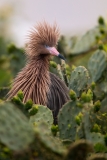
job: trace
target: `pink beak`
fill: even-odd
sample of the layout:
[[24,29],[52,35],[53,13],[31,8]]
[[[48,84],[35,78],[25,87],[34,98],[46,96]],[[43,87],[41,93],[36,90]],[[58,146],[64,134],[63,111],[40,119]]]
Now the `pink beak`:
[[55,47],[47,47],[48,51],[49,49],[50,54],[52,54],[54,56],[58,56],[59,54],[59,53],[56,49]]
[[48,51],[49,49],[50,54],[54,55],[52,56],[57,56],[62,59],[65,60],[65,58],[57,51],[55,47],[47,47]]

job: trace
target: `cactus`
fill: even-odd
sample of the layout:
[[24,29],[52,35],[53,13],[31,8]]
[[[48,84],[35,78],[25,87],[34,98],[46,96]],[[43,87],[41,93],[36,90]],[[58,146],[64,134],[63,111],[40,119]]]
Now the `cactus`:
[[31,116],[35,115],[38,111],[38,105],[35,105],[35,103],[29,111],[29,115]]
[[70,80],[69,84],[69,88],[75,91],[77,95],[77,97],[79,97],[83,90],[86,89],[89,81],[89,76],[88,72],[86,68],[82,66],[78,66],[80,67],[77,67],[72,71]]
[[105,52],[102,50],[99,50],[95,51],[95,52],[91,57],[89,60],[88,64],[88,68],[90,72],[92,80],[92,83],[94,81],[95,82],[100,78],[107,65],[106,64],[107,57]]
[[81,97],[81,101],[85,103],[90,102],[91,102],[93,95],[91,91],[92,90],[88,90],[87,94],[86,92],[82,92]]
[[104,137],[101,133],[97,133],[93,132],[92,133],[88,133],[87,136],[87,138],[86,139],[94,144],[98,143],[102,143],[100,144],[105,145],[104,138]]
[[17,95],[21,101],[23,101],[24,95],[22,91],[23,90],[19,90],[17,94]]
[[[84,128],[85,138],[89,141],[93,143],[95,146],[97,143],[101,143],[100,144],[105,146],[104,135],[101,134],[102,130],[102,128],[97,124],[95,124],[95,123],[97,120],[94,122],[93,120],[92,122],[90,117],[90,120],[91,121],[86,121],[84,123]],[[86,117],[89,118],[87,114],[86,113]],[[101,132],[99,133],[94,133],[96,132]],[[86,120],[86,118],[84,119]]]
[[[53,125],[53,120],[52,111],[45,106],[37,104],[33,104],[32,100],[28,99],[26,103],[23,103],[23,94],[20,90],[17,95],[13,97],[12,102],[4,102],[8,89],[7,87],[2,87],[0,90],[0,138],[1,139],[0,146],[0,159],[7,160],[27,160],[31,159],[46,160],[71,160],[69,159],[78,160],[76,159],[85,160],[94,160],[101,159],[106,160],[107,158],[107,88],[107,66],[106,62],[107,52],[107,25],[101,16],[98,21],[98,26],[89,31],[80,38],[75,37],[67,38],[62,36],[61,40],[59,42],[58,47],[58,51],[64,55],[69,64],[65,64],[64,60],[60,61],[57,57],[53,59],[55,60],[50,62],[50,71],[53,72],[62,79],[69,88],[69,95],[71,100],[62,106],[58,115],[58,125]],[[25,62],[23,61],[24,55],[22,49],[18,48],[12,43],[8,48],[8,53],[5,51],[1,51],[0,64],[1,69],[0,72],[0,86],[7,86],[19,70],[23,67]],[[0,38],[0,48],[3,46]],[[89,71],[86,69],[87,67]],[[73,66],[76,65],[77,67]]]
[[26,148],[34,139],[34,132],[32,128],[28,122],[28,120],[21,112],[21,111],[12,104],[10,103],[4,103],[0,105],[0,138],[1,142],[7,145],[10,149],[18,151]]
[[0,90],[0,99],[5,99],[8,92],[9,92],[10,88],[8,87],[1,87]]
[[101,103],[100,111],[103,113],[107,112],[107,98],[104,98]]
[[93,91],[94,95],[94,100],[93,98],[94,101],[101,100],[101,101],[105,98],[105,94],[102,90],[102,89],[99,84],[98,81],[95,88]]
[[91,85],[91,89],[94,90],[96,86],[95,82],[92,82]]
[[17,95],[12,98],[11,101],[11,102],[17,106],[27,117],[31,116],[36,114],[38,110],[38,106],[33,104],[33,101],[31,99],[27,100],[27,102],[25,104],[21,101],[23,101],[23,96],[24,98],[23,92],[20,90],[17,94]]
[[100,132],[101,132],[101,126],[95,123],[93,126],[92,131],[93,132],[97,132],[95,133]]
[[62,72],[61,67],[58,63],[57,68],[57,70],[59,78],[63,81],[64,81],[63,73]]
[[77,98],[77,96],[75,92],[71,89],[69,92],[69,95],[72,101],[73,99],[75,101]]
[[94,146],[94,149],[96,153],[103,153],[107,152],[107,147],[104,145],[100,143],[96,143]]
[[67,73],[67,68],[68,70],[71,69],[67,67],[64,60],[61,60],[61,68],[64,80],[66,85],[68,86],[69,82],[68,76],[69,77]]
[[54,136],[56,136],[58,131],[58,125],[54,125],[54,123],[51,128],[51,131]]
[[97,112],[100,110],[101,106],[101,102],[99,100],[95,102],[94,105],[94,111]]
[[60,111],[58,116],[58,120],[59,132],[61,139],[70,139],[71,141],[75,140],[77,129],[78,124],[77,126],[77,124],[76,117],[81,110],[81,108],[77,107],[76,104],[77,102],[76,101],[72,102],[74,101],[70,101],[64,105]]
[[28,110],[31,109],[33,105],[33,102],[30,98],[25,104],[24,108],[26,109],[24,110]]
[[11,102],[15,105],[26,115],[28,115],[28,112],[26,111],[23,103],[19,97],[20,96],[15,95],[17,96],[14,96],[11,100]]
[[53,118],[51,110],[46,107],[47,106],[37,105],[38,107],[38,111],[36,115],[30,116],[30,121],[33,125],[34,123],[34,127],[39,121],[39,123],[42,122],[46,122],[47,123],[49,127],[53,124]]
[[52,68],[57,68],[57,63],[53,61],[50,61],[50,66],[54,67]]
[[88,136],[91,131],[92,125],[91,121],[90,120],[90,116],[89,112],[86,112],[83,116],[83,120],[82,121],[84,130],[85,138],[88,139]]
[[[96,43],[96,36],[101,37],[102,36],[99,29],[100,29],[100,27],[96,27],[92,29],[82,36],[83,37],[78,38],[74,46],[71,51],[72,54],[80,54],[84,52],[88,52],[86,51],[90,50],[90,48],[94,48],[93,47]],[[103,27],[101,27],[105,29],[104,30],[106,29]]]
[[[24,50],[21,48],[16,47],[14,44],[9,44],[7,47],[9,57],[10,61],[10,69],[11,69],[14,76],[19,72],[17,71],[21,71],[19,70],[24,66],[25,62],[24,60],[25,58]],[[20,66],[19,64],[20,61]]]
[[64,156],[66,152],[66,148],[64,147],[62,142],[58,137],[54,137],[52,134],[50,129],[49,128],[48,124],[44,122],[39,122],[37,126],[35,128],[36,140],[37,144],[36,142],[35,145],[34,144],[37,153],[40,155],[40,159],[47,160],[59,160],[63,159],[63,155]]
[[[104,76],[104,80],[101,80],[103,81],[98,84],[102,92],[103,91],[105,93],[107,93],[107,80]],[[106,74],[106,73],[105,72],[105,74]]]
[[40,122],[39,124],[35,129],[36,134],[38,141],[41,141],[39,142],[43,144],[41,145],[43,145],[47,148],[55,153],[60,154],[58,155],[63,155],[66,151],[66,150],[62,143],[60,139],[56,137],[55,139],[52,135],[51,137],[51,133],[49,129],[47,124],[44,122]]
[[[101,128],[99,124],[96,123],[98,123],[98,119],[102,118],[100,116],[99,118],[99,114],[97,118],[97,116],[94,112],[93,114],[94,111],[94,109],[93,111],[90,107],[88,113],[86,109],[86,111],[84,111],[83,117],[82,115],[82,120],[83,126],[82,124],[84,132],[84,137],[88,140],[94,143],[94,144],[98,142],[102,142],[100,143],[104,144],[104,137],[100,132],[101,132]],[[95,132],[99,132],[99,133],[95,133]]]
[[[64,60],[61,60],[61,66],[60,64],[56,64],[54,61],[50,61],[50,71],[56,74],[57,74],[57,77],[58,75],[60,79],[64,81],[67,86],[68,86],[69,82],[69,78],[70,78],[71,71],[70,67],[66,64]],[[54,69],[55,67],[56,69],[57,70]],[[53,70],[52,68],[53,66]]]
[[58,43],[58,51],[61,53],[66,54],[67,52],[65,51],[67,51],[66,47],[67,49],[67,45],[65,37],[62,35]]
[[98,19],[98,23],[101,25],[105,25],[105,19],[104,21],[103,17],[100,16]]

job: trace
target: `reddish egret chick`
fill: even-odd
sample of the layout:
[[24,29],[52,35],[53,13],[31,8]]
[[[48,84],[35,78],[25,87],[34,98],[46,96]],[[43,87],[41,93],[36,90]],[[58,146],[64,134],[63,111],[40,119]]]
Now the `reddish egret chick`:
[[54,120],[54,124],[58,123],[57,122],[57,117],[59,110],[65,102],[66,103],[69,99],[68,93],[68,89],[66,86],[64,82],[55,75],[54,74],[49,72],[49,61],[51,57],[52,56],[56,56],[62,59],[64,59],[64,57],[57,51],[56,46],[58,41],[59,35],[59,30],[56,24],[52,26],[48,24],[46,22],[40,23],[30,32],[29,39],[26,49],[27,60],[27,64],[26,65],[18,74],[14,81],[12,89],[9,91],[8,96],[9,99],[16,95],[19,90],[23,90],[24,96],[23,102],[25,103],[27,100],[32,99],[32,101],[36,104],[46,105],[51,111],[52,109]]

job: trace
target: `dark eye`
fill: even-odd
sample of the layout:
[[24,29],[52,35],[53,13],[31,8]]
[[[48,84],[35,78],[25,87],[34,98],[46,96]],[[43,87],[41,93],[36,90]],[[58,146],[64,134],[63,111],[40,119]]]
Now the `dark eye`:
[[47,48],[50,47],[48,45],[44,45],[46,49]]

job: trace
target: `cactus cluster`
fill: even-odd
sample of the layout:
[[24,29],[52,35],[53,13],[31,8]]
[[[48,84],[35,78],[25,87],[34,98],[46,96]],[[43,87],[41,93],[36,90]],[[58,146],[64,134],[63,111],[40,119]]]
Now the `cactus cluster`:
[[76,92],[77,96],[78,98],[84,89],[85,91],[85,89],[88,85],[90,76],[89,78],[89,74],[86,68],[82,66],[79,66],[75,68],[71,73],[70,81],[69,84],[69,88],[74,90]]
[[88,68],[90,72],[92,80],[92,83],[94,81],[95,82],[100,78],[103,72],[107,66],[107,55],[105,51],[101,50],[97,50],[91,57],[88,64]]
[[49,110],[46,106],[38,105],[37,104],[38,110],[37,114],[36,114],[32,116],[30,116],[30,122],[35,125],[38,123],[42,122],[46,122],[49,126],[50,128],[53,123],[53,116],[51,110]]
[[[67,39],[63,36],[59,42],[58,47],[59,52],[64,54],[68,62],[68,65],[62,60],[61,62],[57,61],[50,61],[50,71],[53,72],[63,80],[69,89],[69,95],[70,99],[67,103],[63,105],[59,112],[58,117],[58,124],[56,125],[53,124],[53,118],[51,110],[45,106],[37,104],[33,104],[32,100],[28,99],[26,103],[22,103],[24,95],[21,89],[10,101],[5,101],[7,93],[9,89],[8,84],[14,75],[20,70],[24,64],[23,59],[24,55],[22,49],[18,48],[12,44],[8,46],[6,54],[2,55],[1,52],[0,63],[0,68],[1,66],[0,74],[5,71],[10,75],[10,72],[12,72],[11,76],[7,78],[9,82],[8,82],[4,88],[0,88],[0,153],[0,160],[36,160],[34,159],[43,160],[107,160],[107,44],[106,46],[107,38],[107,27],[106,23],[101,16],[98,21],[98,26],[88,32],[80,38],[74,37]],[[0,86],[4,84],[2,78],[2,75],[0,81]],[[15,64],[20,62],[20,65]]]
[[[74,101],[75,102],[71,101],[69,102],[63,106],[63,107],[60,111],[58,116],[58,120],[59,132],[61,138],[64,139],[68,139],[72,141],[74,141],[76,137],[78,127],[78,123],[76,117],[79,113],[81,110],[80,108],[76,106],[76,103],[78,102]],[[66,115],[68,116],[65,116]]]
[[29,146],[27,145],[29,144],[33,141],[34,137],[34,133],[32,127],[28,123],[28,119],[23,115],[21,111],[12,104],[10,103],[2,103],[0,106],[0,141],[5,144],[10,148],[13,150],[21,150]]

